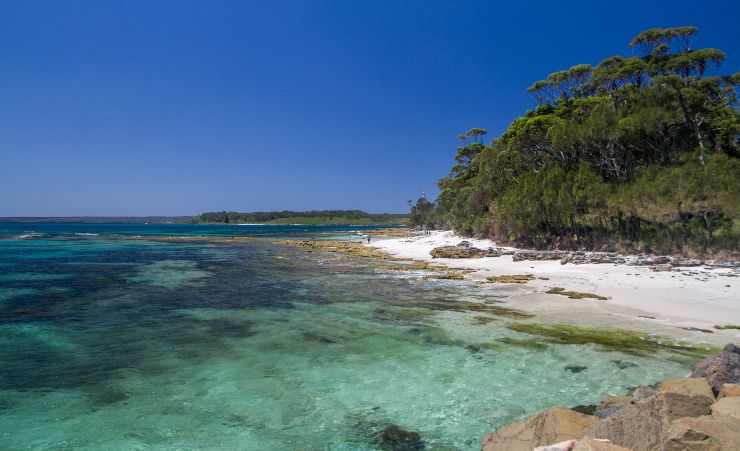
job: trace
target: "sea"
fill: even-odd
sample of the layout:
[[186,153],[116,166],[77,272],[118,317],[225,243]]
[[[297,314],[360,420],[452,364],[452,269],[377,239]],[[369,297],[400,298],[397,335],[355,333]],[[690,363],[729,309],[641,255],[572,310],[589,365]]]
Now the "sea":
[[476,304],[504,305],[511,293],[504,287],[484,290],[468,281],[427,279],[425,271],[385,270],[375,259],[334,254],[282,244],[281,240],[343,240],[364,227],[229,225],[0,223],[0,450],[85,449],[375,450],[394,446],[381,438],[390,425],[419,434],[418,450],[477,450],[485,433],[549,407],[591,404],[610,394],[626,394],[633,387],[686,376],[693,361],[664,353],[631,353],[588,343],[537,342],[537,337],[508,328],[513,323],[539,320],[518,317],[507,310],[486,312],[459,306]]

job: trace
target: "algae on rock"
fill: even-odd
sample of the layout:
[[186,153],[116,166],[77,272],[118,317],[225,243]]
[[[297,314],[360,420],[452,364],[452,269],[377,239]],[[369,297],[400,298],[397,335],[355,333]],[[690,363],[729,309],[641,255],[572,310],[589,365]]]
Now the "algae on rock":
[[714,347],[691,346],[678,344],[670,339],[641,332],[615,328],[585,327],[563,324],[511,323],[507,327],[512,330],[545,337],[545,341],[552,343],[567,344],[596,344],[607,350],[612,350],[635,354],[644,354],[663,350],[694,357],[703,356],[716,351]]
[[566,296],[572,299],[579,299],[590,298],[600,300],[606,300],[609,298],[591,293],[571,291],[567,291],[563,288],[559,287],[553,287],[545,293],[550,294],[554,294]]

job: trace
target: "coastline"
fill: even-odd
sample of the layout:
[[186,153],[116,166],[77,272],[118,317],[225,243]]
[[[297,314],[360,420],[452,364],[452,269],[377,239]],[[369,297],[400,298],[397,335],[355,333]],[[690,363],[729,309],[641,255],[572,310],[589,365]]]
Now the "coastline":
[[[477,258],[432,258],[430,251],[436,247],[457,245],[464,240],[474,247],[484,249],[496,246],[494,241],[483,239],[471,239],[458,236],[450,231],[433,231],[429,234],[376,240],[366,245],[386,252],[396,258],[433,262],[455,269],[474,270],[463,276],[469,281],[480,282],[491,276],[531,274],[535,278],[525,284],[494,284],[515,288],[518,294],[513,301],[517,308],[525,310],[573,310],[577,312],[588,312],[630,317],[643,328],[654,326],[673,326],[690,329],[698,334],[697,339],[719,343],[737,341],[740,336],[740,330],[714,330],[715,325],[740,325],[740,288],[737,284],[738,268],[678,267],[671,271],[655,271],[649,267],[624,264],[561,264],[559,260],[514,261],[511,255]],[[607,300],[587,299],[575,299],[545,293],[555,287],[605,296]],[[695,329],[712,330],[711,334]]]

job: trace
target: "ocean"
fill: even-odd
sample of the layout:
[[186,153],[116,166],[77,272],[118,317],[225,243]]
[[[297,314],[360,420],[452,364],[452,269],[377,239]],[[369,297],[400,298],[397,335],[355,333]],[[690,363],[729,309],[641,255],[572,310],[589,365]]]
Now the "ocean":
[[[540,320],[520,317],[505,308],[483,312],[465,307],[471,303],[502,307],[511,293],[506,287],[483,290],[466,281],[426,279],[424,271],[386,271],[373,259],[317,252],[273,242],[286,239],[347,239],[354,227],[0,223],[0,449],[122,449],[369,450],[381,447],[377,437],[389,424],[419,433],[425,449],[479,449],[481,438],[498,427],[555,405],[570,406],[593,403],[610,394],[626,394],[633,386],[686,376],[693,361],[668,351],[633,353],[589,343],[563,344],[509,329],[508,324]],[[254,237],[248,241],[226,240],[222,237]],[[187,240],[188,236],[217,238]]]

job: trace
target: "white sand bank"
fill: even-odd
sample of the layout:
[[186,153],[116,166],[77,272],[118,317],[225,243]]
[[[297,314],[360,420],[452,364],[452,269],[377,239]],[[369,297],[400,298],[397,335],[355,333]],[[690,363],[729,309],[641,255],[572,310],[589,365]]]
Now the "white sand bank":
[[[715,325],[740,325],[740,273],[737,269],[693,267],[666,272],[655,272],[650,267],[609,264],[571,264],[561,265],[559,261],[513,261],[511,256],[489,257],[474,259],[432,259],[429,252],[436,247],[457,244],[464,239],[470,242],[474,247],[486,249],[496,244],[492,241],[462,238],[449,231],[434,231],[431,235],[377,240],[368,244],[401,258],[439,262],[452,268],[469,268],[477,271],[465,277],[479,280],[492,275],[530,274],[550,280],[535,279],[520,287],[528,296],[518,296],[518,307],[525,310],[538,309],[566,309],[572,306],[576,312],[588,304],[588,308],[629,317],[644,325],[645,321],[678,326],[711,329]],[[586,299],[570,299],[564,296],[543,293],[552,287],[561,287],[567,290],[594,293],[609,298],[605,301]],[[740,330],[713,331],[715,341],[738,341]],[[645,315],[656,319],[640,318]]]

